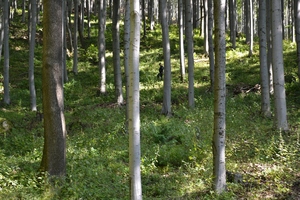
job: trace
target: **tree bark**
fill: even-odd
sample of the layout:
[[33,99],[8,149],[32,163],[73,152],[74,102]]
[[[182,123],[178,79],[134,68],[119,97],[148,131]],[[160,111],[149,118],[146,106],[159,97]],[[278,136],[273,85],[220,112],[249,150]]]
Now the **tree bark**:
[[106,93],[106,62],[105,53],[106,49],[105,38],[106,18],[106,0],[100,0],[98,15],[98,48],[99,68],[99,74],[100,78],[99,85],[99,90],[100,94],[102,94]]
[[287,119],[286,98],[285,91],[284,83],[285,85],[284,76],[283,53],[282,29],[281,3],[281,1],[272,1],[272,39],[273,69],[274,90],[275,104],[275,121],[276,127],[280,130],[286,131],[289,129]]
[[132,200],[142,200],[142,186],[141,182],[140,161],[141,154],[140,147],[140,118],[139,85],[139,65],[140,43],[140,9],[139,0],[130,0],[130,30],[129,69],[129,99],[128,97],[129,103],[128,107],[129,113],[129,157],[130,179],[131,194],[130,196]]
[[184,48],[184,36],[183,31],[184,33],[183,20],[183,5],[182,0],[178,0],[178,17],[179,35],[179,39],[180,57],[180,65],[181,81],[183,82],[185,78],[185,65]]
[[160,12],[162,31],[163,44],[164,64],[164,88],[163,101],[162,114],[169,116],[171,115],[171,72],[170,53],[170,49],[169,32],[169,28],[167,20],[167,8],[165,0],[159,0],[160,8]]
[[213,0],[208,0],[208,33],[209,51],[209,55],[210,73],[210,80],[211,90],[213,90],[214,86],[214,52],[213,35]]
[[225,35],[226,37],[225,28],[225,0],[214,0],[215,32],[215,73],[214,96],[214,120],[213,147],[213,170],[214,178],[213,183],[214,189],[217,193],[221,193],[225,191],[226,187],[226,179],[225,156],[225,138],[226,126],[225,119],[226,115],[225,111],[226,93],[225,69],[226,65],[226,46]]
[[295,20],[295,33],[296,37],[297,51],[297,57],[298,73],[298,77],[300,82],[300,0],[294,0],[294,1],[295,6],[294,4],[295,11],[294,12],[295,18],[294,22]]
[[8,1],[4,1],[3,7],[4,21],[4,39],[3,43],[4,51],[4,70],[3,74],[4,80],[3,87],[4,85],[4,103],[8,105],[9,103],[10,105],[10,98],[9,79],[9,8]]
[[62,50],[63,46],[62,29],[63,21],[62,4],[62,0],[44,0],[43,3],[44,8],[43,17],[43,65],[42,78],[43,82],[42,84],[44,123],[44,145],[43,156],[41,166],[41,170],[46,171],[52,176],[64,176],[66,172],[66,133],[64,113],[64,100],[63,89],[62,66]]

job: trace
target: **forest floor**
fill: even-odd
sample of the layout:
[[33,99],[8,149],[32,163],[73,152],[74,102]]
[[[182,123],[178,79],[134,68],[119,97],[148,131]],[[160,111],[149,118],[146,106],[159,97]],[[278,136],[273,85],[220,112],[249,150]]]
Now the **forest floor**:
[[[260,113],[260,105],[261,97],[259,89],[244,92],[260,83],[258,45],[256,40],[253,56],[248,56],[248,47],[243,36],[239,37],[236,49],[231,49],[228,39],[226,75],[227,82],[226,113],[226,167],[228,172],[227,191],[219,196],[212,191],[212,169],[213,95],[209,90],[209,64],[203,49],[203,38],[195,29],[195,109],[188,109],[187,77],[184,82],[180,82],[179,59],[179,45],[176,27],[171,25],[170,30],[172,77],[172,117],[166,117],[161,114],[163,94],[163,82],[156,79],[160,62],[163,62],[162,41],[159,25],[155,30],[147,32],[146,37],[141,40],[140,75],[141,146],[142,158],[141,166],[143,199],[300,199],[300,151],[299,147],[300,121],[300,98],[299,81],[296,75],[297,70],[296,44],[284,40],[284,61],[286,80],[286,86],[289,132],[279,132],[274,127],[274,116],[265,119]],[[35,78],[38,107],[38,113],[30,111],[30,99],[28,83],[28,45],[26,24],[15,23],[12,20],[10,34],[10,73],[11,105],[7,106],[1,103],[0,114],[1,125],[5,120],[9,125],[9,130],[0,129],[0,199],[129,199],[128,136],[125,129],[125,106],[118,107],[115,103],[113,80],[111,25],[108,21],[106,38],[107,44],[106,62],[107,70],[107,95],[97,96],[99,77],[97,63],[97,31],[92,29],[91,39],[86,38],[87,49],[79,49],[78,75],[72,74],[72,56],[67,59],[69,81],[64,85],[65,97],[65,115],[67,127],[67,175],[65,181],[53,190],[38,171],[42,156],[43,142],[43,120],[40,113],[42,112],[41,75],[42,45],[37,43],[35,57]],[[1,73],[0,92],[3,93],[3,78]],[[272,95],[272,112],[274,110]],[[38,34],[42,33],[38,27]]]

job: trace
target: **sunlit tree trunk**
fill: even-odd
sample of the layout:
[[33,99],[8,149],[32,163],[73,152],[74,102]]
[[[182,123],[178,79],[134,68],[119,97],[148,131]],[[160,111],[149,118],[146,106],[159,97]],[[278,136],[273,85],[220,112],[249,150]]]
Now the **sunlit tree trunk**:
[[3,84],[4,88],[4,103],[6,104],[10,104],[10,98],[9,79],[9,6],[8,1],[5,0],[3,5],[4,23],[4,38],[3,42],[4,58],[4,74],[3,72],[4,82]]
[[260,49],[259,47],[260,53],[259,51],[260,61],[260,71],[261,93],[261,111],[264,117],[271,117],[270,104],[270,99],[269,80],[269,76],[267,58],[267,39],[266,30],[267,32],[266,25],[266,0],[260,0],[259,3],[259,43]]
[[192,4],[192,0],[186,0],[185,3],[185,18],[186,21],[185,26],[186,26],[185,31],[187,44],[188,64],[188,79],[189,83],[188,92],[188,99],[190,109],[195,107],[194,94],[194,58],[193,54],[194,54],[193,34],[193,20],[192,15],[193,17],[192,10],[193,12]]
[[249,33],[250,38],[248,39],[250,39],[249,44],[249,56],[252,56],[253,54],[253,49],[254,33],[253,18],[253,1],[251,0],[249,0],[249,14],[250,12],[249,17],[250,15],[249,19],[250,35]]
[[100,78],[99,89],[100,94],[102,94],[106,93],[106,61],[105,54],[106,48],[105,43],[105,39],[106,19],[106,0],[100,0],[98,15],[98,27],[99,25],[98,32],[98,49],[99,69],[99,74]]
[[267,22],[266,26],[267,32],[267,42],[268,52],[267,50],[268,61],[269,79],[270,94],[272,94],[274,93],[273,80],[272,60],[272,17],[271,0],[266,0],[267,4],[266,8],[267,10]]
[[217,193],[221,193],[225,191],[226,187],[226,179],[225,156],[225,138],[226,126],[225,119],[226,115],[225,113],[226,91],[225,71],[226,63],[226,46],[225,35],[226,37],[225,28],[225,0],[214,0],[214,4],[215,40],[215,73],[214,96],[214,119],[213,148],[213,183],[214,189]]
[[185,64],[184,47],[184,36],[183,31],[184,33],[183,20],[183,5],[182,0],[178,0],[178,17],[179,35],[179,39],[180,57],[180,66],[181,80],[183,83],[185,76]]
[[142,200],[142,190],[141,177],[140,166],[141,162],[140,139],[140,107],[139,80],[139,67],[140,45],[140,9],[139,0],[130,0],[130,36],[129,59],[129,96],[128,100],[129,126],[128,128],[129,132],[129,157],[130,179],[131,194],[130,196],[132,200]]
[[62,31],[63,21],[62,0],[44,0],[43,3],[44,7],[43,16],[43,29],[44,33],[43,38],[43,63],[42,80],[43,102],[44,124],[44,145],[43,156],[41,164],[41,170],[48,172],[50,176],[65,176],[66,172],[66,131],[64,113],[64,102],[62,70],[62,50],[63,38]]
[[277,1],[273,0],[272,3],[272,50],[273,58],[272,56],[273,66],[274,93],[275,101],[275,123],[278,129],[286,131],[290,128],[288,128],[287,115],[286,102],[284,74],[283,57],[283,51],[282,30],[282,26],[281,5],[281,1]]
[[119,23],[119,14],[120,0],[114,0],[113,3],[113,32],[113,56],[114,74],[115,94],[117,100],[117,104],[119,105],[123,104],[123,100],[122,81],[121,73],[120,58],[120,42]]
[[167,18],[167,8],[165,0],[159,0],[160,8],[159,6],[160,12],[161,23],[162,29],[163,46],[164,62],[164,88],[163,101],[162,114],[169,116],[171,115],[171,72],[170,53],[170,49],[169,32],[169,28]]
[[204,52],[207,56],[209,53],[209,47],[208,32],[208,0],[204,0]]
[[37,110],[36,99],[36,95],[34,73],[34,55],[35,45],[36,25],[36,0],[31,0],[31,5],[30,20],[29,25],[30,23],[30,32],[29,37],[30,35],[29,44],[29,83],[30,99],[31,109],[32,111],[36,111]]

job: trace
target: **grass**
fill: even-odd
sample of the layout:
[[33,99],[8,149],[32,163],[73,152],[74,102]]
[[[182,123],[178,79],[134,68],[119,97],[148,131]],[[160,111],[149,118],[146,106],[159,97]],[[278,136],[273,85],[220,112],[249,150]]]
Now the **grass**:
[[[252,58],[248,56],[248,47],[242,37],[238,41],[236,50],[227,48],[227,80],[228,88],[226,114],[226,134],[227,138],[226,157],[227,170],[242,175],[242,183],[228,182],[226,192],[219,197],[212,191],[212,152],[211,148],[213,125],[213,95],[208,91],[210,82],[202,77],[209,76],[208,61],[203,53],[203,38],[199,36],[199,32],[195,30],[195,94],[196,109],[188,109],[187,94],[187,80],[183,84],[180,80],[178,39],[175,25],[170,27],[172,78],[172,106],[173,116],[169,119],[161,114],[163,90],[162,82],[156,80],[159,62],[163,61],[161,32],[158,25],[154,31],[148,31],[147,37],[141,41],[140,65],[141,103],[141,134],[143,199],[295,199],[299,193],[300,164],[299,147],[299,111],[300,107],[299,80],[286,83],[289,126],[292,130],[288,133],[282,133],[274,129],[272,119],[262,118],[260,114],[260,93],[238,94],[233,93],[234,88],[240,85],[254,85],[259,82],[259,59],[257,41]],[[97,31],[93,30],[91,38],[87,40],[88,50],[79,49],[79,74],[75,76],[69,72],[69,82],[65,84],[65,112],[67,128],[67,175],[64,181],[53,190],[38,171],[42,156],[43,138],[43,123],[30,109],[27,74],[28,52],[28,44],[26,40],[20,39],[26,32],[19,28],[11,28],[11,35],[16,37],[10,41],[11,53],[10,63],[11,105],[7,106],[2,104],[0,109],[1,123],[6,120],[11,128],[7,131],[0,130],[0,199],[129,199],[128,138],[124,125],[125,107],[116,107],[114,98],[111,35],[107,34],[107,73],[108,93],[104,96],[97,96],[98,78],[96,36]],[[284,62],[286,74],[296,77],[296,46],[288,41],[284,41]],[[42,107],[41,96],[41,45],[36,48],[35,73],[39,111]],[[72,71],[72,58],[67,58],[68,72]],[[108,23],[108,31],[112,24]]]

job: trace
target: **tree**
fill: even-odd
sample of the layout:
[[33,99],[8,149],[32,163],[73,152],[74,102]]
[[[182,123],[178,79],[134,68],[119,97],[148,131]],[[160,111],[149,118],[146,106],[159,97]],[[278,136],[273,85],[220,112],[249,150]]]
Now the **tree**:
[[297,57],[298,73],[298,77],[300,81],[300,0],[294,0],[294,9],[295,21],[294,19],[295,23],[295,31],[297,47]]
[[31,0],[30,2],[31,6],[30,19],[30,23],[29,21],[30,26],[29,48],[29,86],[30,96],[31,110],[33,111],[37,111],[36,98],[36,94],[34,78],[34,55],[35,45],[36,25],[36,0]]
[[286,100],[285,90],[284,83],[285,85],[284,77],[283,54],[282,28],[281,4],[281,1],[272,1],[272,52],[273,58],[272,56],[273,70],[274,89],[275,105],[275,121],[276,127],[280,130],[287,131],[288,129],[287,117]]
[[261,93],[261,111],[263,115],[264,116],[269,117],[271,116],[270,105],[270,99],[269,78],[268,68],[267,57],[267,38],[266,31],[267,33],[266,24],[266,1],[264,0],[260,0],[259,3],[259,46],[260,66],[260,71]]
[[4,1],[3,7],[4,21],[4,38],[3,42],[4,52],[4,71],[3,75],[4,79],[4,85],[3,83],[4,89],[4,103],[6,104],[10,104],[10,98],[9,79],[9,10],[10,8],[8,4],[8,1]]
[[253,1],[251,0],[249,0],[249,26],[250,27],[249,30],[250,31],[249,36],[250,37],[249,40],[250,38],[249,45],[249,56],[252,56],[253,52],[253,45],[254,35],[253,37],[254,32],[253,19]]
[[225,112],[226,90],[225,77],[226,55],[226,46],[225,35],[226,37],[225,28],[225,8],[226,0],[214,0],[214,8],[215,36],[214,34],[215,42],[215,73],[214,96],[214,119],[213,148],[213,156],[214,190],[218,193],[222,193],[226,188],[226,179],[225,156],[225,135],[226,129],[225,116],[226,116]]
[[63,12],[62,7],[63,1],[59,0],[44,0],[43,5],[44,9],[43,14],[43,61],[42,79],[43,81],[42,86],[44,123],[44,145],[43,156],[41,164],[41,170],[46,171],[52,176],[56,176],[60,177],[65,175],[66,171],[66,131],[64,113],[63,76],[62,65],[63,37],[62,33],[63,19]]
[[130,38],[130,0],[126,0],[125,3],[125,8],[124,27],[124,63],[125,79],[126,97],[126,127],[128,130],[128,119],[129,115],[128,111],[129,93],[128,95],[129,89],[129,56]]
[[106,19],[106,0],[100,0],[98,15],[98,49],[99,69],[99,74],[100,78],[99,89],[100,94],[102,94],[106,93],[106,77],[105,54],[106,48],[105,39]]
[[129,84],[128,91],[129,95],[128,100],[129,100],[128,104],[129,122],[128,126],[129,130],[129,158],[130,178],[131,196],[130,194],[132,200],[142,200],[141,172],[140,174],[140,159],[141,155],[140,148],[140,122],[139,87],[139,65],[140,43],[140,9],[139,0],[130,0],[130,30],[129,69]]
[[178,17],[179,35],[179,39],[180,57],[180,66],[181,80],[183,83],[185,76],[185,65],[184,48],[184,38],[183,31],[184,33],[183,20],[183,5],[182,0],[178,0]]
[[167,10],[166,1],[164,0],[159,0],[159,5],[161,21],[162,32],[163,44],[164,64],[164,88],[163,101],[162,114],[164,114],[168,116],[171,115],[171,73],[170,52],[170,47],[169,34],[169,30],[167,18]]
[[77,67],[78,63],[78,14],[79,16],[78,9],[78,0],[74,0],[74,9],[75,11],[74,16],[75,14],[74,19],[74,37],[73,41],[74,43],[73,48],[74,46],[73,59],[73,73],[77,75],[78,73],[78,65]]
[[232,48],[235,49],[236,47],[236,0],[229,0],[229,15],[230,21],[229,19],[230,25],[230,39],[232,44]]
[[119,14],[120,0],[114,0],[113,3],[113,57],[114,73],[115,93],[118,105],[119,105],[123,104],[123,100],[122,83],[121,71],[120,62],[120,42],[119,23]]
[[185,3],[185,12],[186,16],[185,17],[186,21],[185,25],[186,25],[185,31],[187,43],[188,64],[188,79],[189,83],[188,90],[188,100],[190,108],[194,108],[195,104],[194,95],[194,58],[193,54],[194,54],[193,34],[193,20],[192,15],[193,17],[192,10],[193,12],[192,4],[192,0],[186,0]]
[[209,55],[210,73],[210,80],[211,90],[213,90],[214,86],[214,53],[213,36],[213,4],[213,0],[208,0],[208,5],[207,3],[208,9],[208,33],[209,51]]

